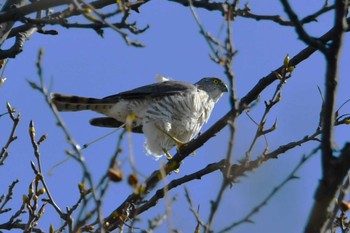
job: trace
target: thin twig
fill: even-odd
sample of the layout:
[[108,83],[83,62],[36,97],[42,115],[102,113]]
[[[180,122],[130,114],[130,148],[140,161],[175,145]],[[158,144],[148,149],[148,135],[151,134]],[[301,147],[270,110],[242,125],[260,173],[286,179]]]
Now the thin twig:
[[13,181],[11,185],[9,186],[7,194],[1,198],[0,203],[2,202],[2,204],[0,206],[0,214],[5,213],[3,212],[7,212],[11,210],[10,208],[6,209],[4,209],[7,203],[12,199],[13,195],[13,191],[16,185],[19,181],[18,179],[14,181]]
[[206,228],[206,224],[201,218],[199,214],[199,206],[198,209],[195,209],[194,204],[188,189],[187,189],[185,185],[184,189],[185,193],[185,196],[190,206],[190,211],[192,212],[196,219],[197,223],[201,225],[202,227]]
[[20,113],[17,113],[17,115],[13,114],[15,113],[15,109],[11,107],[10,103],[7,103],[7,113],[9,114],[10,118],[12,121],[13,122],[11,131],[8,139],[4,146],[2,148],[0,154],[0,166],[5,164],[4,163],[4,162],[9,155],[8,150],[10,146],[17,138],[17,136],[15,136],[16,130],[20,121],[20,117],[21,117]]
[[40,179],[43,185],[46,190],[47,195],[49,199],[49,203],[53,206],[56,211],[60,216],[63,220],[66,220],[66,216],[62,211],[59,206],[55,202],[53,197],[43,175],[42,165],[41,161],[41,157],[38,144],[35,137],[35,130],[34,123],[32,120],[30,123],[29,129],[30,137],[33,149],[34,149],[34,154],[37,161],[38,167],[38,168],[35,173]]

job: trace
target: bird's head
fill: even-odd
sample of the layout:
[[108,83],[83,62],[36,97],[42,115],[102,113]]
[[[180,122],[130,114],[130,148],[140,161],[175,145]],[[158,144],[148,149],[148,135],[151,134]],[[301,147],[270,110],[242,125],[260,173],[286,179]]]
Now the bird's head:
[[200,80],[196,83],[195,84],[198,88],[207,92],[210,97],[211,98],[216,102],[218,101],[223,94],[224,92],[228,92],[228,88],[226,84],[220,79],[215,77],[206,77]]

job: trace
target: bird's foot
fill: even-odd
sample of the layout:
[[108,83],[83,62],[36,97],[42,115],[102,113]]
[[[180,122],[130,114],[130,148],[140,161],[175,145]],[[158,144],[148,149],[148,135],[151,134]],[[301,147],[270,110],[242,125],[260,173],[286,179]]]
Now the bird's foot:
[[130,113],[129,115],[128,113],[125,123],[125,128],[128,132],[132,132],[133,124],[137,119],[137,118],[136,114],[132,113]]
[[185,143],[181,142],[182,143],[176,143],[177,145],[177,149],[176,147],[178,153],[179,151],[180,153],[181,147],[189,145],[187,144],[189,143]]
[[172,159],[172,155],[165,149],[163,149],[163,151],[167,157],[168,160],[171,160]]

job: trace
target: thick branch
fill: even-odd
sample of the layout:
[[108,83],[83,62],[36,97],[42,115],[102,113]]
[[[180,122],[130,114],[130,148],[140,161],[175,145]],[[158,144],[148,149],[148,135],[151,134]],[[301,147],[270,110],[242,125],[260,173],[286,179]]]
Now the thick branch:
[[326,50],[325,54],[327,62],[325,82],[325,98],[322,110],[322,146],[322,161],[323,177],[316,191],[315,198],[315,202],[306,227],[304,232],[324,232],[329,224],[326,223],[333,220],[335,216],[328,216],[328,209],[333,203],[336,194],[345,176],[350,168],[350,144],[347,144],[343,149],[341,154],[338,158],[333,156],[333,149],[332,145],[333,135],[333,130],[335,119],[335,108],[337,92],[337,88],[339,68],[338,68],[342,43],[343,43],[344,32],[348,29],[346,17],[348,5],[349,4],[348,0],[337,0],[335,4],[336,7],[334,33],[330,47]]
[[332,216],[329,216],[329,212],[328,209],[330,205],[334,200],[340,186],[349,169],[350,161],[350,145],[348,142],[342,150],[341,155],[337,161],[333,165],[332,170],[332,174],[327,179],[331,178],[330,182],[325,182],[325,180],[321,180],[317,188],[315,198],[315,202],[312,208],[308,222],[304,232],[307,233],[322,232],[326,232],[328,226],[332,224]]
[[173,180],[167,185],[164,187],[157,190],[153,197],[149,199],[146,203],[141,206],[134,211],[133,216],[129,216],[132,218],[137,215],[138,215],[156,205],[159,199],[163,198],[165,194],[165,192],[177,187],[178,186],[193,180],[196,179],[200,179],[204,176],[210,174],[215,171],[223,169],[227,164],[226,165],[226,160],[221,160],[221,161],[211,164],[210,164],[204,168],[196,172],[189,175],[186,175],[181,178]]
[[38,1],[34,2],[31,4],[23,6],[18,8],[14,8],[7,11],[3,12],[0,13],[0,22],[13,21],[17,20],[18,16],[22,16],[42,10],[48,9],[54,7],[66,4],[70,4],[71,0],[41,0],[43,1]]
[[332,44],[325,55],[326,55],[327,64],[326,71],[326,84],[325,97],[322,114],[323,113],[322,125],[323,133],[322,141],[323,161],[323,172],[327,172],[328,167],[328,163],[330,163],[332,158],[332,145],[333,123],[335,120],[335,114],[334,112],[338,79],[338,74],[339,70],[338,67],[340,56],[341,48],[343,40],[344,33],[347,28],[345,18],[347,5],[348,5],[347,1],[342,0],[338,0],[336,4],[336,12],[335,25],[334,29],[335,31],[335,35],[332,41]]
[[224,14],[227,10],[228,4],[226,3],[217,2],[201,1],[192,1],[192,3],[188,0],[168,0],[171,2],[175,2],[187,7],[188,7],[192,4],[193,7],[207,9],[205,10],[212,11],[218,11]]
[[[9,22],[4,22],[0,24],[0,47],[7,38],[9,33],[10,33],[11,29],[15,23],[15,21],[7,21]],[[25,0],[8,0],[5,4],[1,11],[1,12],[5,12],[15,6],[18,7],[24,4]]]

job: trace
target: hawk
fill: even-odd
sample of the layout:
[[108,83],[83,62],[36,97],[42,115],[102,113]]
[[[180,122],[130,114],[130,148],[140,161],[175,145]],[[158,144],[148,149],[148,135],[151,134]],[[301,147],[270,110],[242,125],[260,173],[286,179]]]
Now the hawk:
[[147,153],[154,156],[157,159],[165,154],[169,157],[170,155],[168,151],[177,145],[179,147],[193,139],[199,132],[203,125],[207,122],[216,103],[228,89],[226,85],[221,79],[213,77],[206,77],[193,84],[185,82],[170,80],[147,85],[100,99],[66,95],[54,93],[51,100],[56,107],[58,111],[72,111],[91,110],[108,116],[91,119],[90,123],[95,126],[108,127],[125,127],[136,133],[142,133],[146,136],[145,148]]

